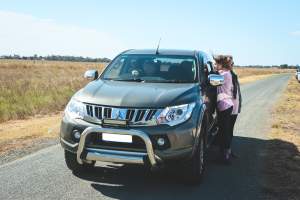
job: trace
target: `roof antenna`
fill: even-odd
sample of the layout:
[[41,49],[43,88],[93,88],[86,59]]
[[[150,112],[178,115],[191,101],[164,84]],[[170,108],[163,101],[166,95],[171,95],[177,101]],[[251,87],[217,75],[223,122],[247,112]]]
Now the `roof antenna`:
[[160,54],[159,53],[159,48],[161,40],[161,39],[160,37],[156,51],[156,55]]

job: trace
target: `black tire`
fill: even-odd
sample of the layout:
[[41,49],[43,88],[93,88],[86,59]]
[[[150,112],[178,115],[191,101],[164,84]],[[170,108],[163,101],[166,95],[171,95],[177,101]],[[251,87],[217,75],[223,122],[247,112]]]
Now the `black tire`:
[[87,163],[79,164],[77,161],[77,155],[66,150],[64,152],[65,157],[65,161],[67,166],[72,172],[76,173],[85,171],[89,171],[94,168],[95,162],[96,161],[92,161],[92,163]]
[[199,141],[193,156],[190,160],[186,163],[184,171],[184,178],[186,183],[188,184],[197,185],[201,183],[202,181],[205,169],[206,159],[206,134],[207,128],[206,130],[207,125],[204,119],[203,125],[202,123],[200,134]]

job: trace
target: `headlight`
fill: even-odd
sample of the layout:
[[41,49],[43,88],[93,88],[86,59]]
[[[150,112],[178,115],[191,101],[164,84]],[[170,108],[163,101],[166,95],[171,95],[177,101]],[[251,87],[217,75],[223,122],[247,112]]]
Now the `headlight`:
[[76,119],[76,118],[79,119],[83,119],[83,118],[85,114],[85,107],[83,103],[73,99],[71,99],[67,106],[65,111],[71,118]]
[[157,124],[167,124],[171,126],[175,126],[176,125],[182,123],[186,121],[191,117],[192,113],[193,110],[196,104],[194,103],[189,103],[191,104],[186,104],[177,106],[169,107],[165,108],[159,115],[157,118]]

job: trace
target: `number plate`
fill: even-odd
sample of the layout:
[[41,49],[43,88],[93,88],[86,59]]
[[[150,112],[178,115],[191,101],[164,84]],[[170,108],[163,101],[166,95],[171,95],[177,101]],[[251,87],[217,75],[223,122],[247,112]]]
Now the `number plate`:
[[115,134],[106,133],[102,133],[102,139],[103,141],[116,142],[128,143],[132,143],[132,137],[131,135]]

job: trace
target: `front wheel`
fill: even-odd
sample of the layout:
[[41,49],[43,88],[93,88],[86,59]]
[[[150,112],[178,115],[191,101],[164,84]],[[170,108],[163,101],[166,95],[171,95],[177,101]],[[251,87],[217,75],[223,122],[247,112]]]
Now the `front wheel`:
[[206,125],[202,126],[200,135],[199,142],[196,149],[194,154],[192,158],[186,163],[184,172],[185,174],[185,179],[188,184],[200,184],[203,178],[204,171],[205,167],[206,155],[206,142],[205,137],[206,131],[205,133],[206,127],[205,129]]
[[79,172],[86,171],[93,169],[94,165],[95,165],[95,161],[90,162],[92,163],[87,163],[79,164],[77,161],[77,155],[66,150],[65,151],[64,153],[65,157],[65,161],[68,168],[75,173]]

